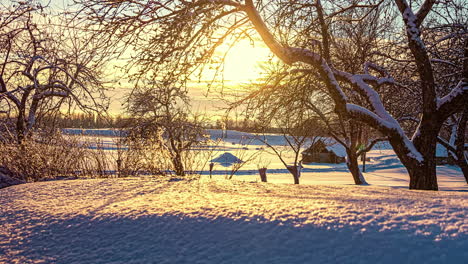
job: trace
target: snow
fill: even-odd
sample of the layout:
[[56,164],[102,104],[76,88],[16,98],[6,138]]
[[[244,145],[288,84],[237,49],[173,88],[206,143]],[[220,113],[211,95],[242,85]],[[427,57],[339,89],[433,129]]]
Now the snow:
[[446,148],[442,145],[438,143],[437,142],[436,151],[436,157],[448,157],[448,152]]
[[404,5],[406,6],[405,10],[402,13],[402,15],[406,25],[406,31],[410,38],[422,48],[425,49],[425,46],[420,37],[420,31],[417,25],[417,19],[415,15],[411,9],[405,1]]
[[67,129],[62,129],[62,133],[70,135],[86,135],[99,136],[116,137],[123,136],[127,133],[125,131],[117,129],[107,129],[109,128],[101,129],[87,129],[69,128],[65,128]]
[[[209,159],[210,161],[226,153],[230,154],[241,160],[249,162],[243,163],[240,169],[236,169],[234,177],[238,180],[247,181],[259,181],[258,167],[267,167],[267,173],[268,181],[274,183],[293,183],[293,178],[284,165],[258,138],[258,134],[227,130],[227,136],[214,147]],[[396,156],[388,141],[376,143],[365,156],[371,160],[366,162],[366,171],[363,175],[369,184],[375,186],[389,186],[401,188],[409,188],[409,178],[406,169]],[[301,180],[301,184],[353,184],[352,177],[345,163],[337,164],[311,163],[303,165]],[[446,165],[437,167],[439,190],[451,191],[458,190],[468,191],[468,186],[465,181],[461,171],[458,167]],[[283,147],[287,144],[282,135],[276,134],[266,134],[265,137],[269,143],[279,149],[287,164],[292,165],[294,161],[294,154],[289,147]],[[231,162],[234,160],[231,156],[225,164],[216,163],[211,174],[215,177],[223,178],[231,173],[238,163]],[[109,152],[115,151],[117,148],[126,149],[126,146],[120,146],[116,145],[117,137],[105,137],[99,136],[99,145]],[[332,146],[327,147],[341,157],[345,155],[345,150],[340,144],[333,144],[335,140],[328,138],[321,138]],[[211,139],[215,140],[221,137],[222,130],[208,130]],[[438,144],[436,153],[440,157],[446,157],[446,150]],[[91,148],[96,148],[95,140],[90,135],[83,138],[90,141],[87,145]],[[206,176],[210,174],[206,165],[201,174]],[[102,130],[98,130],[99,135],[108,133]],[[310,144],[305,144],[303,151],[308,148]],[[86,134],[91,135],[94,134],[90,129]]]
[[172,181],[163,178],[142,177],[138,178],[75,180],[31,183],[0,189],[0,263],[466,263],[468,252],[467,192],[444,192],[410,191],[404,189],[372,186],[272,184],[208,179]]
[[351,81],[357,85],[366,95],[366,99],[367,98],[371,104],[375,112],[379,117],[388,122],[396,122],[393,118],[385,109],[378,93],[367,84],[364,80],[372,80],[377,78],[369,74],[362,74],[360,75],[353,75],[350,77]]
[[331,145],[327,145],[326,148],[328,151],[332,151],[336,156],[341,157],[346,157],[346,150],[344,146],[340,144],[335,142],[334,140],[329,140],[333,143]]
[[453,88],[446,96],[437,99],[437,109],[439,110],[444,106],[450,103],[458,97],[460,96],[468,90],[468,88],[465,81],[460,81],[455,88]]
[[227,152],[225,152],[216,158],[211,160],[211,162],[218,163],[222,165],[223,166],[228,167],[236,163],[243,163],[243,161],[232,154]]
[[[407,190],[409,182],[407,171],[396,156],[388,142],[378,142],[367,155],[366,170],[363,174],[369,186],[355,186],[346,164],[304,164],[301,172],[300,185],[294,185],[292,176],[274,154],[266,151],[240,168],[231,181],[223,179],[232,172],[230,168],[215,164],[211,179],[207,170],[199,177],[184,180],[144,176],[132,178],[108,179],[68,180],[30,183],[0,189],[0,263],[418,263],[463,263],[468,261],[468,202],[468,187],[458,166],[437,166],[439,192]],[[257,135],[229,130],[227,135],[211,155],[232,162],[257,153],[260,146],[256,143],[240,144],[239,140]],[[259,165],[266,165],[268,183],[260,183],[258,172]],[[99,137],[110,152],[115,146],[116,137]],[[281,135],[269,134],[267,139],[279,148],[283,142]],[[285,150],[283,158],[291,165],[294,158],[293,152]],[[215,130],[210,132],[214,138],[219,131]]]

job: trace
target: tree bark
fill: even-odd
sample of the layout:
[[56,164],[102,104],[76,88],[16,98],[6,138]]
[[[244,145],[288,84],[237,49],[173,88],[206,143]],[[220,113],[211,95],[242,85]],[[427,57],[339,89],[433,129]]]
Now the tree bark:
[[25,136],[25,130],[24,113],[21,111],[19,111],[18,116],[16,122],[16,132],[17,142],[18,144],[22,144],[23,141]]
[[436,172],[435,160],[432,162],[425,162],[419,166],[407,167],[409,173],[410,181],[409,189],[420,190],[431,190],[438,191],[438,185],[437,181]]
[[177,176],[185,176],[184,166],[183,165],[180,153],[176,153],[176,154],[173,159],[174,171]]
[[362,172],[366,172],[366,153],[365,151],[362,155]]
[[[455,155],[455,159],[457,164],[461,169],[465,178],[465,179],[468,184],[468,162],[465,156],[465,138],[467,126],[468,118],[468,106],[465,105],[462,115],[457,125],[455,144],[456,151]],[[468,64],[465,60],[465,67],[468,68]],[[468,53],[468,49],[466,49],[464,53]],[[468,43],[467,39],[466,43]],[[468,48],[468,44],[466,45]]]
[[299,184],[299,176],[300,178],[298,166],[288,166],[287,168],[289,172],[293,175],[294,180],[294,184]]
[[358,164],[358,158],[357,154],[352,151],[347,149],[347,156],[346,163],[348,168],[352,175],[355,184],[358,185],[364,185],[368,184],[365,179],[360,170]]
[[438,190],[438,186],[436,172],[435,145],[437,141],[437,137],[436,134],[432,137],[427,136],[423,137],[420,136],[418,142],[420,146],[424,146],[424,150],[418,148],[420,153],[424,153],[423,160],[417,161],[414,157],[410,157],[405,148],[402,141],[398,139],[390,138],[390,142],[395,152],[407,170],[409,175],[410,180],[409,189],[422,190]]
[[262,182],[267,182],[267,173],[266,175],[267,168],[260,168],[259,171],[260,177]]

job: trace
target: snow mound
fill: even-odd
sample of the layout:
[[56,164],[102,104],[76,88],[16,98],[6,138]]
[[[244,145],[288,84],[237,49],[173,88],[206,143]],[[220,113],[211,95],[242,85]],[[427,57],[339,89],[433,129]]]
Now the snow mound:
[[235,163],[243,163],[243,161],[231,153],[226,152],[215,158],[210,161],[212,162],[219,163],[223,165],[224,166],[230,166]]

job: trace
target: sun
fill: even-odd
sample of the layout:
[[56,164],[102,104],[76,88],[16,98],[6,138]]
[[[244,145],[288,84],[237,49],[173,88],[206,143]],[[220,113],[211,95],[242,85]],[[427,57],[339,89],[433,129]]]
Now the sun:
[[257,41],[254,46],[249,40],[244,39],[239,41],[229,50],[226,48],[227,55],[224,61],[224,80],[233,83],[247,83],[255,80],[261,77],[262,70],[261,65],[267,62],[271,51],[265,46],[260,46]]

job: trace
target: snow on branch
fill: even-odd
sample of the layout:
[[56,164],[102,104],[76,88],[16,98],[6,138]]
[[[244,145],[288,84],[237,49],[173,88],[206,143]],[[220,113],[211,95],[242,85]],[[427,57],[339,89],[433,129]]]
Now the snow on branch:
[[43,92],[34,96],[33,95],[33,99],[40,99],[48,97],[67,97],[69,96],[69,92],[65,91],[46,91],[44,92]]
[[437,110],[441,119],[446,119],[452,112],[457,110],[457,104],[463,104],[466,100],[468,96],[468,83],[462,80],[457,85],[450,93],[443,97],[437,99]]
[[246,0],[244,9],[259,35],[270,50],[280,59],[287,64],[292,64],[296,62],[302,62],[310,65],[314,67],[319,71],[320,75],[327,86],[334,100],[339,111],[345,111],[344,108],[347,98],[336,79],[332,70],[325,60],[319,54],[307,49],[290,47],[285,47],[280,43],[278,42],[270,31],[255,7],[252,0]]
[[[396,3],[402,15],[404,22],[406,26],[406,31],[408,35],[409,40],[415,43],[421,49],[426,49],[424,44],[420,37],[421,33],[419,27],[424,18],[428,14],[424,12],[420,15],[419,19],[414,13],[411,8],[408,4],[406,0],[396,0]],[[426,5],[425,9],[426,8],[430,9],[433,5]],[[430,2],[429,0],[425,2]]]
[[405,121],[410,121],[417,124],[420,123],[420,119],[415,117],[409,116],[406,116],[398,118],[399,123],[400,122]]
[[389,75],[388,71],[384,68],[374,63],[370,62],[365,62],[364,65],[364,73],[369,75],[369,70],[371,69],[378,72],[382,75],[385,76],[389,76]]
[[347,112],[351,115],[355,117],[359,117],[359,119],[366,120],[367,122],[372,124],[372,126],[380,130],[384,130],[391,133],[391,130],[395,130],[395,128],[394,124],[383,119],[373,112],[361,106],[355,104],[347,103],[346,106]]
[[390,137],[402,139],[403,145],[407,152],[408,157],[410,157],[418,161],[418,162],[422,162],[424,159],[421,153],[417,150],[412,141],[410,141],[399,124],[396,121],[394,122],[387,121],[382,119],[374,113],[363,107],[353,104],[347,104],[346,107],[350,115],[358,119],[367,121],[365,122],[378,130],[383,131]]
[[[308,49],[284,46],[276,40],[258,12],[252,0],[245,0],[244,10],[265,44],[277,57],[285,63],[290,65],[298,62],[307,64],[313,67],[318,73],[328,90],[335,103],[335,111],[340,112],[367,124],[385,133],[390,137],[397,138],[403,141],[404,147],[407,156],[420,162],[424,159],[416,149],[413,143],[408,138],[399,124],[385,109],[379,95],[370,85],[395,84],[393,78],[389,77],[385,70],[373,64],[369,63],[365,65],[366,74],[357,75],[333,69],[321,55]],[[409,36],[413,36],[414,41],[421,43],[417,49],[418,53],[422,48],[425,49],[420,37],[420,32],[416,22],[416,18],[411,10],[405,0],[396,0],[403,8],[402,12],[407,26]],[[346,82],[353,85],[354,89],[365,97],[371,105],[372,111],[361,106],[348,103],[348,99],[343,90],[338,80]],[[368,74],[369,69],[379,72],[384,77],[380,78]]]
[[359,93],[366,97],[372,108],[378,116],[387,122],[390,122],[396,125],[396,121],[385,109],[379,95],[366,81],[375,83],[378,85],[385,83],[394,83],[393,79],[389,77],[378,78],[369,74],[351,74],[346,72],[335,70],[335,74],[340,77],[344,80],[352,84]]

